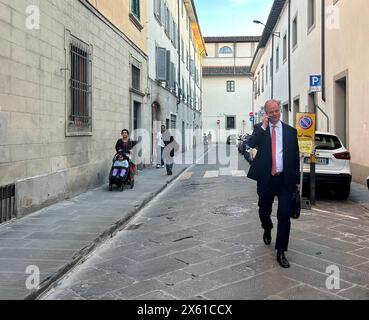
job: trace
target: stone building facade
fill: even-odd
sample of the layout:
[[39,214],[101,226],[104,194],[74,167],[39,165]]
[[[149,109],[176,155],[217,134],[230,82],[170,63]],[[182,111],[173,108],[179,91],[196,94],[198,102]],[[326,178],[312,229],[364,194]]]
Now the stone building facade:
[[[21,216],[51,203],[73,196],[107,181],[115,144],[123,128],[133,129],[138,124],[136,107],[140,108],[139,126],[148,128],[151,124],[151,109],[146,113],[147,64],[145,18],[146,14],[146,1],[141,1],[138,16],[127,2],[125,24],[114,23],[115,16],[109,17],[109,12],[102,9],[105,1],[67,0],[63,1],[53,0],[36,1],[31,7],[27,0],[0,0],[0,187],[10,184],[15,185],[17,215]],[[143,148],[143,162],[150,162],[150,143]]]

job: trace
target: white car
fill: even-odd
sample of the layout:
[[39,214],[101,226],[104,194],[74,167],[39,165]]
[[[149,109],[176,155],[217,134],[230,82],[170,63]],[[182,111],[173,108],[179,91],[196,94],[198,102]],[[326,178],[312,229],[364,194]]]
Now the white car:
[[[343,145],[340,139],[335,134],[317,131],[315,136],[316,162],[315,170],[316,174],[316,186],[327,186],[334,190],[335,194],[341,199],[346,199],[349,197],[352,178],[350,162],[351,156],[348,150]],[[310,158],[305,156],[303,169],[304,173],[304,185],[303,190],[309,189],[310,177]],[[257,152],[257,148],[249,149],[249,155],[250,163],[254,160]]]
[[[348,150],[343,145],[340,139],[335,134],[324,132],[316,132],[315,138],[316,172],[316,186],[329,186],[340,199],[347,199],[350,193],[350,189],[352,177],[350,162],[351,156]],[[304,173],[304,182],[308,183],[307,186],[309,186],[310,174],[310,158],[305,156],[303,169]]]

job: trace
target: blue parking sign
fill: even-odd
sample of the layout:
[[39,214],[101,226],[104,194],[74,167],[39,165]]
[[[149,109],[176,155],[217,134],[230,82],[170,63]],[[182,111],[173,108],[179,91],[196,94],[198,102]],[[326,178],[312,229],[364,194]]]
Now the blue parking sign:
[[316,87],[321,86],[321,76],[319,75],[311,75],[310,78],[310,87]]
[[321,85],[321,75],[311,75],[310,78],[310,90],[313,91],[320,91]]

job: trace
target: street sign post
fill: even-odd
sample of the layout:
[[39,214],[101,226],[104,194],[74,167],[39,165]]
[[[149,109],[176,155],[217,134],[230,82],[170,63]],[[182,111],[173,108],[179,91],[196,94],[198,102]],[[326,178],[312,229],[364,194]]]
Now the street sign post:
[[298,137],[299,149],[302,154],[301,161],[301,193],[302,195],[303,173],[303,163],[305,158],[305,154],[310,156],[310,203],[315,205],[315,145],[315,131],[316,115],[313,113],[296,113],[296,126]]

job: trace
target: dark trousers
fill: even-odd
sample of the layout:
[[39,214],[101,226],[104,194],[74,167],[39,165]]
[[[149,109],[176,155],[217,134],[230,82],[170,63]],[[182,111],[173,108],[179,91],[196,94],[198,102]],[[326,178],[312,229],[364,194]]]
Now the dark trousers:
[[283,174],[278,176],[272,177],[268,185],[259,183],[257,185],[257,191],[259,198],[259,216],[261,221],[261,225],[264,230],[271,230],[273,226],[271,218],[272,206],[276,195],[278,198],[278,205],[277,218],[278,222],[277,231],[277,235],[275,247],[276,250],[286,251],[288,250],[288,246],[290,230],[290,221],[292,206],[292,194],[287,189],[284,182]]
[[170,158],[166,160],[166,169],[167,173],[172,172],[173,167],[173,163],[174,163],[172,158]]

